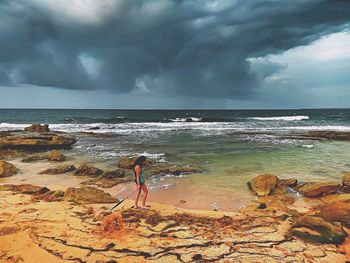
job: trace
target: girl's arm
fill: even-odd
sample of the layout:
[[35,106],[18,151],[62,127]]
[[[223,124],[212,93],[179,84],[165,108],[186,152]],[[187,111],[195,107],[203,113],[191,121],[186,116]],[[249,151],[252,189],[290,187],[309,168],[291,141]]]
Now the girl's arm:
[[139,165],[138,164],[135,168],[136,178],[136,182],[139,187],[140,185],[140,175],[141,169]]

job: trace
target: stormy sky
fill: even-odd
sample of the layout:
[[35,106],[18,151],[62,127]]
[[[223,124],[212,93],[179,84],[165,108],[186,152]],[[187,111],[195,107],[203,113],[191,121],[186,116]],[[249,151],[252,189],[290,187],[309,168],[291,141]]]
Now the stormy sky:
[[69,108],[301,108],[324,107],[350,107],[350,0],[296,0],[292,1],[276,0],[93,0],[0,0],[0,107]]

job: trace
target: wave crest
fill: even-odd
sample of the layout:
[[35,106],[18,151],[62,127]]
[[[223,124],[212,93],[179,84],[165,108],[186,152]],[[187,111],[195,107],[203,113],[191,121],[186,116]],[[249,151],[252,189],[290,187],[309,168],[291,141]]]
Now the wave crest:
[[287,121],[295,121],[306,120],[310,119],[309,116],[282,116],[278,117],[253,117],[249,119],[259,120],[274,121],[274,120]]

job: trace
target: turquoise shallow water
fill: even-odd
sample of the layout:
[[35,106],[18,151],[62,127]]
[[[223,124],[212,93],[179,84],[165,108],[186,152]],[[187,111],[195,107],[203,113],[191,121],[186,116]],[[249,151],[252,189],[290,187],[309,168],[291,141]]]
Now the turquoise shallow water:
[[343,172],[350,171],[350,142],[287,139],[281,135],[291,132],[303,132],[318,130],[350,131],[350,110],[276,110],[254,111],[144,111],[92,110],[0,110],[0,130],[21,129],[31,123],[49,123],[52,129],[68,132],[94,131],[100,136],[79,136],[79,141],[70,154],[84,157],[86,161],[93,163],[104,169],[113,169],[119,157],[143,154],[158,161],[190,165],[198,165],[204,168],[204,173],[177,177],[148,175],[147,180],[152,191],[164,194],[169,193],[179,199],[184,191],[195,202],[219,206],[232,200],[239,204],[254,198],[247,188],[246,183],[253,177],[262,173],[271,173],[283,178],[296,178],[301,181],[340,180]]

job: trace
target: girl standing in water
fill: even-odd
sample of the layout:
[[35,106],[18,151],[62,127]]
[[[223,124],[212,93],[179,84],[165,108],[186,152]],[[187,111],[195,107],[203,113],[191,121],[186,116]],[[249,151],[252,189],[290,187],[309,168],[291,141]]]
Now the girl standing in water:
[[143,171],[143,169],[142,169],[145,163],[146,159],[146,157],[144,156],[139,156],[135,161],[133,165],[132,166],[134,172],[135,178],[135,182],[137,186],[137,189],[135,199],[135,208],[139,208],[138,203],[141,191],[141,189],[144,193],[142,201],[142,208],[145,208],[146,206],[146,201],[148,193],[148,190],[146,185],[145,182]]

